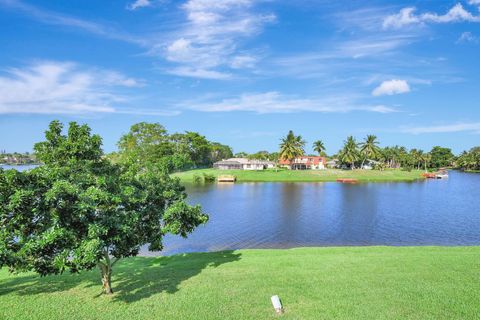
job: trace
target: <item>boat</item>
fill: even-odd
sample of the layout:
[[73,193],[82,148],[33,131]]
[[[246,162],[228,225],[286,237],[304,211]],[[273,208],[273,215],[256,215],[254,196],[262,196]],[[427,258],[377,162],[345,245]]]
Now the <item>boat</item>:
[[442,170],[440,171],[435,174],[435,178],[438,179],[445,179],[449,177],[448,172],[446,170]]
[[340,178],[336,180],[337,182],[344,183],[352,183],[350,184],[358,183],[358,179],[346,178]]

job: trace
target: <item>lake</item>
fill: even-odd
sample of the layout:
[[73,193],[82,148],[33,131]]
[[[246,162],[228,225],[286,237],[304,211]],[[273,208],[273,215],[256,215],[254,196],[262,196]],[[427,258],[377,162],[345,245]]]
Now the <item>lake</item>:
[[[165,250],[160,254],[250,248],[287,248],[303,246],[432,245],[480,245],[480,174],[450,171],[450,178],[443,180],[429,180],[407,183],[400,182],[390,183],[342,184],[333,182],[321,183],[250,183],[193,185],[187,186],[190,204],[200,204],[210,216],[210,221],[205,225],[199,227],[186,239],[171,235],[165,238]],[[2,166],[19,170],[29,169],[33,166]],[[150,253],[144,248],[141,255],[156,255],[160,253]]]
[[6,169],[4,170],[14,169],[18,171],[23,171],[27,170],[32,169],[38,166],[39,165],[33,165],[35,164],[29,165],[10,165],[2,164],[1,163],[0,168]]
[[[164,254],[199,251],[211,251],[246,248],[287,248],[305,246],[430,245],[480,245],[480,175],[451,171],[449,180],[431,180],[409,183],[372,183],[355,185],[335,183],[242,183],[221,185],[187,186],[190,204],[199,203],[210,216],[210,222],[200,227],[187,239],[171,236],[166,237]],[[150,254],[143,250],[142,254]]]

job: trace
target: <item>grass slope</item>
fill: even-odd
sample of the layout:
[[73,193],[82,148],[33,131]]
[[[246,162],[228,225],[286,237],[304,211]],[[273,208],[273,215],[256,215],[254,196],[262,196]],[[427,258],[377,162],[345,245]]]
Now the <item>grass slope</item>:
[[235,175],[238,182],[322,182],[335,181],[340,178],[350,178],[357,179],[361,182],[375,182],[398,181],[414,181],[420,179],[423,171],[415,170],[410,171],[396,170],[387,170],[383,171],[373,170],[338,170],[334,169],[322,170],[280,170],[277,172],[274,170],[252,171],[244,170],[227,170],[205,169],[197,169],[173,174],[173,176],[179,177],[182,182],[194,182],[194,175],[201,175],[204,173],[216,176],[227,174]]
[[270,297],[275,294],[280,295],[285,307],[284,319],[479,319],[478,297],[480,293],[479,264],[480,247],[349,247],[345,248],[304,248],[285,250],[247,250],[213,253],[198,253],[156,258],[131,258],[116,265],[114,281],[114,295],[110,297],[100,295],[99,273],[95,271],[74,275],[51,276],[42,278],[32,274],[12,276],[5,270],[0,270],[0,319],[183,319],[278,319],[271,306]]

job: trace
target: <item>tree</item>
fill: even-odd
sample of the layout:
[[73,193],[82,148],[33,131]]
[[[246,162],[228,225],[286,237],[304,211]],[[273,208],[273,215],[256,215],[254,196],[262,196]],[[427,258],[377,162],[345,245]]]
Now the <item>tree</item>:
[[182,134],[180,133],[173,134],[171,137],[176,146],[176,152],[188,154],[195,166],[200,167],[208,166],[212,164],[211,155],[211,146],[209,141],[203,136],[196,132],[190,132],[188,131]]
[[318,140],[313,143],[313,150],[319,154],[319,156],[326,156],[326,152],[325,154],[326,149],[323,142],[324,141]]
[[129,132],[121,137],[118,143],[119,151],[119,160],[125,163],[147,163],[151,164],[156,162],[163,157],[173,155],[175,150],[174,146],[171,142],[166,129],[160,123],[150,123],[143,122],[132,125]]
[[344,146],[340,152],[339,153],[339,160],[344,163],[346,163],[350,165],[351,169],[355,169],[355,162],[359,161],[360,156],[357,143],[354,137],[350,135],[344,143]]
[[62,134],[63,125],[54,120],[46,133],[46,141],[35,144],[36,156],[44,165],[28,171],[0,170],[0,267],[7,266],[13,271],[35,271],[41,275],[58,274],[68,271],[75,273],[97,267],[100,269],[103,289],[106,294],[112,294],[111,280],[113,267],[120,259],[137,255],[141,246],[148,244],[148,250],[162,251],[162,237],[169,232],[185,237],[199,225],[206,222],[208,218],[198,206],[188,206],[185,201],[187,195],[178,180],[171,179],[167,174],[153,166],[140,166],[133,164],[129,166],[112,164],[104,157],[101,148],[102,141],[98,135],[91,135],[89,126],[70,123],[67,136]]
[[380,149],[378,146],[379,142],[377,141],[377,137],[374,135],[367,135],[367,136],[364,141],[360,144],[360,154],[363,156],[362,167],[367,159],[371,159],[373,160],[377,159],[380,153]]
[[225,159],[228,159],[233,157],[233,153],[231,147],[216,142],[212,142],[210,145],[211,153],[210,157],[212,163]]
[[279,155],[281,159],[291,161],[297,157],[301,156],[305,153],[304,151],[304,147],[306,143],[301,136],[296,136],[291,129],[286,137],[281,139],[280,150]]
[[451,149],[438,146],[434,146],[430,152],[431,156],[431,160],[430,165],[433,168],[438,168],[450,166],[454,157],[453,153],[452,153]]

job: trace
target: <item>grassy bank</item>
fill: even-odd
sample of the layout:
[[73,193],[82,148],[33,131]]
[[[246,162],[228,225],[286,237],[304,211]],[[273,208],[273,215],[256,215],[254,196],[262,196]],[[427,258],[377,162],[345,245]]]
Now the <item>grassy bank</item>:
[[281,319],[476,319],[480,316],[478,305],[480,268],[479,263],[480,247],[352,247],[348,248],[305,248],[286,250],[245,250],[217,253],[199,253],[156,258],[134,258],[123,261],[116,266],[114,281],[114,295],[110,297],[100,295],[99,275],[97,271],[87,272],[80,275],[66,275],[41,278],[32,274],[12,276],[5,270],[0,270],[0,319],[237,319],[276,319],[270,301],[271,295],[278,294],[284,303],[285,313]]
[[240,170],[227,170],[205,169],[198,169],[173,174],[184,182],[194,182],[194,175],[199,175],[206,174],[216,176],[227,174],[235,175],[238,182],[322,182],[335,181],[340,178],[348,178],[357,179],[361,182],[376,182],[399,181],[414,181],[420,179],[423,171],[417,170],[408,171],[398,170],[387,170],[383,171],[373,170],[338,170],[334,169],[324,170],[281,170],[277,171],[273,170],[256,171]]

